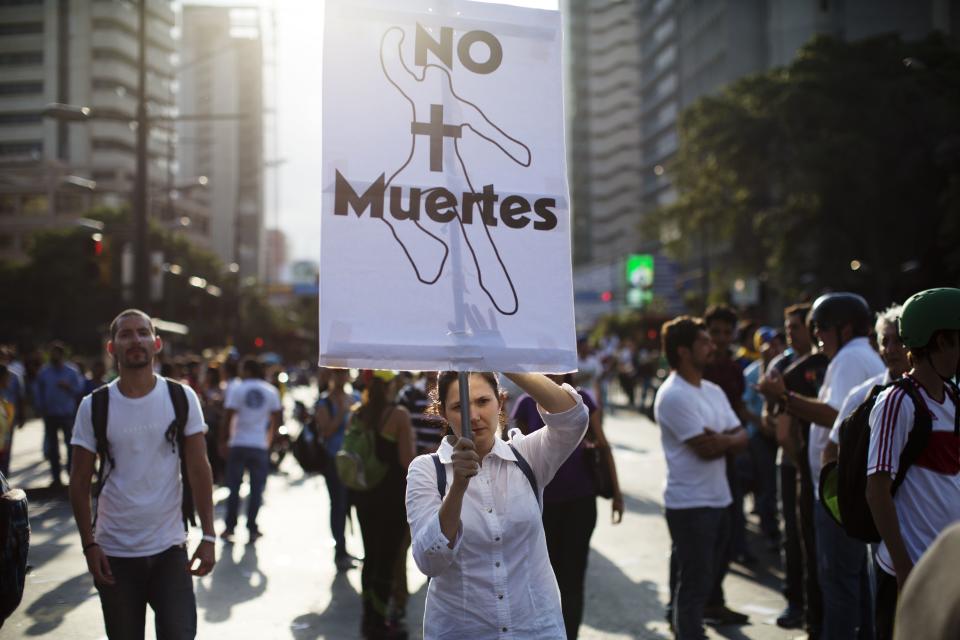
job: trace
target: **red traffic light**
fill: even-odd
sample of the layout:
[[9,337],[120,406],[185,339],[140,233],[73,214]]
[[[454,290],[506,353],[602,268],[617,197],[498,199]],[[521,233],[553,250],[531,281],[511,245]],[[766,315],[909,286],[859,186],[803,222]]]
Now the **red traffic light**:
[[605,302],[609,302],[613,300],[613,295],[611,291],[607,290],[608,291],[603,291],[600,295],[601,301]]
[[104,249],[103,244],[103,236],[99,233],[95,233],[90,236],[89,250],[93,257],[100,257],[103,253]]
[[263,347],[265,343],[262,337],[256,337],[254,340],[254,346],[257,348],[261,348]]

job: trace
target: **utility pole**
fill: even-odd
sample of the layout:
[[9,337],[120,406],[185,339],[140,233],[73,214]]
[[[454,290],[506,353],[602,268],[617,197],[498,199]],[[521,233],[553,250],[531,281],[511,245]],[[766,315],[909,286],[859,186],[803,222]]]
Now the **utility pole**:
[[133,203],[134,265],[133,302],[136,307],[145,310],[149,299],[149,286],[147,193],[148,127],[146,108],[146,57],[147,29],[146,0],[139,0],[138,7],[139,18],[138,31],[138,77],[136,123],[136,166]]

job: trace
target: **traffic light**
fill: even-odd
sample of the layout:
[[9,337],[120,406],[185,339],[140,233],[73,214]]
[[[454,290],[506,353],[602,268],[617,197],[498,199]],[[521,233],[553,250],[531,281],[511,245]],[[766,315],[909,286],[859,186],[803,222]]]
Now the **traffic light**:
[[88,279],[97,281],[104,286],[109,286],[111,277],[110,258],[110,250],[109,239],[104,237],[101,233],[97,232],[92,234],[86,238],[85,259],[85,269]]
[[263,338],[261,337],[256,337],[254,340],[254,346],[258,349],[262,349],[265,343]]
[[100,262],[103,251],[103,236],[99,233],[93,233],[85,239],[85,270],[89,280],[96,280],[100,278]]

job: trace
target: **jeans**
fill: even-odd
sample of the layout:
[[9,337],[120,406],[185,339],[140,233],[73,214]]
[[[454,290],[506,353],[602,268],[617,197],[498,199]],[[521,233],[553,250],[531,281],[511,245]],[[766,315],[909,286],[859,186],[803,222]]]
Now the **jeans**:
[[729,508],[704,508],[666,509],[666,518],[672,541],[671,563],[676,569],[671,572],[672,618],[677,639],[682,640],[706,638],[703,626],[703,612],[712,591],[716,578],[725,562],[730,533],[729,521],[731,516]]
[[567,640],[576,640],[582,619],[584,607],[584,585],[591,537],[595,527],[597,518],[596,498],[591,495],[558,503],[545,503],[543,514],[543,522],[549,556],[558,584]]
[[186,570],[187,552],[183,546],[175,546],[153,556],[128,558],[108,557],[110,568],[115,580],[113,585],[96,584],[101,603],[107,635],[111,640],[142,640],[144,636],[146,605],[150,605],[155,615],[155,631],[157,640],[188,640],[196,637],[197,617],[192,577]]
[[[714,582],[707,605],[712,608],[717,608],[725,606],[725,598],[723,590],[723,582],[736,552],[746,551],[745,532],[745,518],[743,510],[743,489],[737,472],[736,455],[727,455],[726,460],[726,475],[733,502],[726,509],[729,515],[724,526],[726,527],[724,545],[720,551],[720,564],[714,578]],[[738,541],[742,544],[742,549],[737,548]]]
[[331,455],[327,457],[327,462],[324,468],[324,477],[330,500],[330,525],[331,533],[335,542],[335,557],[339,558],[347,555],[345,539],[345,524],[348,511],[348,495],[347,490],[338,476],[336,469],[335,457]]
[[867,563],[866,543],[847,536],[845,532],[832,518],[821,503],[814,504],[819,579],[823,598],[823,622],[821,630],[821,640],[873,639],[873,619]]
[[72,450],[70,443],[74,418],[70,416],[45,416],[43,420],[44,424],[44,440],[43,447],[44,457],[50,462],[52,479],[55,484],[61,482],[60,476],[61,466],[59,440],[59,433],[63,434],[65,444],[67,448],[67,466],[69,471],[72,461]]
[[239,491],[245,469],[250,471],[250,490],[248,498],[247,519],[247,528],[252,533],[258,533],[256,522],[258,513],[262,504],[262,499],[269,468],[269,455],[268,450],[250,447],[231,447],[228,453],[226,471],[226,482],[230,492],[227,502],[227,512],[225,520],[226,530],[232,532],[237,525],[240,498]]
[[[797,495],[798,503],[797,515],[801,536],[804,566],[805,627],[812,640],[818,640],[823,620],[822,595],[820,587],[814,517],[819,504],[814,500],[812,480],[809,465],[804,462],[797,468],[799,478]],[[801,459],[806,460],[806,448]]]

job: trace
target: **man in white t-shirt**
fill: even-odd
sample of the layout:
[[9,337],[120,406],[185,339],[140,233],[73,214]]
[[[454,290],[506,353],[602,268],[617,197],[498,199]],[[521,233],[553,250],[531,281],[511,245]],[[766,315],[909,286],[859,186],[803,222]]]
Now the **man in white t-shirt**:
[[[167,381],[153,374],[153,360],[162,347],[149,316],[139,310],[129,309],[120,313],[111,324],[107,351],[116,358],[119,377],[107,387],[106,451],[101,462],[100,488],[95,521],[91,517],[90,485],[98,450],[92,414],[93,393],[82,399],[72,434],[73,460],[70,487],[70,497],[86,560],[100,597],[107,635],[110,639],[143,637],[147,604],[154,610],[158,638],[194,639],[197,625],[195,600],[191,575],[204,576],[212,570],[215,560],[211,471],[206,457],[205,426],[199,400],[192,389],[183,386],[187,408],[183,442],[184,471],[174,428],[176,413]],[[187,476],[204,537],[188,562],[181,473]]]
[[241,365],[242,381],[231,388],[225,400],[223,421],[221,431],[221,454],[226,460],[225,478],[230,493],[228,498],[224,532],[220,535],[226,540],[232,540],[238,517],[240,488],[245,470],[249,470],[250,482],[246,525],[249,533],[249,541],[253,542],[262,535],[256,522],[269,469],[269,447],[279,428],[282,418],[281,402],[278,390],[264,379],[265,372],[262,363],[253,358],[246,358]]
[[[913,567],[941,531],[960,519],[960,435],[958,431],[956,386],[949,380],[956,374],[960,360],[960,289],[932,289],[914,295],[905,303],[900,320],[900,334],[910,353],[913,368],[907,375],[919,393],[922,406],[917,408],[904,389],[894,387],[884,390],[878,398],[870,414],[870,445],[867,464],[867,500],[882,541],[876,556],[877,571],[876,620],[878,640],[892,639],[897,596]],[[914,428],[917,410],[929,412],[932,429],[923,449],[908,469],[900,469],[900,458]],[[891,496],[892,483],[899,473],[906,473],[895,495]]]
[[668,612],[677,639],[704,638],[703,615],[715,578],[724,560],[723,552],[729,535],[729,506],[732,500],[726,477],[725,455],[746,449],[747,436],[721,388],[703,378],[703,372],[714,347],[702,321],[684,315],[664,324],[662,331],[663,349],[672,371],[658,391],[654,406],[655,419],[661,430],[661,440],[667,464],[667,475],[664,496],[666,517],[672,540],[671,569],[671,596]]
[[[830,360],[818,397],[813,399],[786,390],[782,377],[775,371],[768,372],[759,388],[769,398],[783,402],[788,413],[811,423],[808,451],[808,463],[816,497],[818,492],[823,453],[829,440],[829,435],[844,401],[853,388],[885,371],[884,364],[867,339],[873,319],[868,305],[861,296],[851,293],[830,293],[819,297],[812,306],[808,322],[812,326],[821,350]],[[871,636],[873,620],[865,544],[848,536],[818,501],[814,506],[818,569],[823,605],[822,640],[836,640]]]

